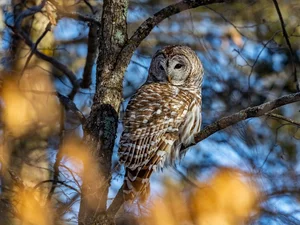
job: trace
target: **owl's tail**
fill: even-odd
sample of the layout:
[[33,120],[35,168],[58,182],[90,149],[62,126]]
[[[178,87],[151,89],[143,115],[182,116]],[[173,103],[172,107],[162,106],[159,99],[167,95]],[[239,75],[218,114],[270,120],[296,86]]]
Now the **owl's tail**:
[[160,164],[162,156],[158,154],[156,154],[145,166],[134,169],[126,168],[126,173],[125,173],[123,189],[124,199],[126,201],[132,202],[134,199],[138,198],[142,201],[140,202],[145,202],[149,196],[150,192],[150,177],[153,171],[156,171],[157,169],[158,164]]
[[132,170],[127,168],[126,171],[125,175],[123,188],[124,200],[127,201],[132,201],[138,197],[142,202],[145,202],[149,195],[150,191],[150,186],[149,179],[153,171],[152,169],[149,170],[148,168],[142,169],[136,168],[138,169]]

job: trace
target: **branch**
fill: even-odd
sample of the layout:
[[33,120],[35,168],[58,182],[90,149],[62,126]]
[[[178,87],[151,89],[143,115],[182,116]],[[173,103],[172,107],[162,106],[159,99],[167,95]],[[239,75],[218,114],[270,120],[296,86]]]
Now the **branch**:
[[81,194],[77,193],[70,198],[68,198],[68,201],[63,203],[61,201],[61,203],[57,208],[56,212],[58,213],[58,218],[61,219],[60,217],[61,217],[66,213],[67,213],[70,208],[75,204],[77,199],[78,199],[80,195]]
[[89,88],[92,82],[91,76],[92,74],[92,69],[94,65],[96,57],[97,57],[99,47],[99,43],[98,38],[100,26],[99,25],[95,23],[91,23],[90,25],[88,37],[88,53],[86,59],[86,61],[83,74],[83,78],[81,83],[81,87],[84,88]]
[[21,91],[35,93],[39,94],[52,95],[56,95],[59,99],[60,103],[63,105],[66,110],[70,110],[71,111],[77,116],[81,123],[81,124],[85,124],[86,119],[82,112],[78,109],[76,105],[70,98],[63,95],[58,92],[54,91],[45,91],[31,90],[27,90],[21,89]]
[[33,43],[30,38],[23,30],[21,26],[22,24],[23,19],[36,13],[41,11],[45,5],[46,4],[46,0],[42,0],[40,4],[36,6],[31,7],[21,12],[15,21],[14,27],[9,25],[10,24],[6,24],[14,33],[22,39],[23,39],[26,44],[31,48],[31,52],[27,60],[22,72],[23,73],[27,66],[31,58],[33,53],[38,57],[48,62],[61,71],[68,77],[73,86],[73,89],[70,95],[70,96],[74,96],[78,89],[79,88],[80,80],[77,79],[75,74],[67,67],[59,62],[59,61],[53,58],[48,56],[37,50],[37,46],[42,39],[51,28],[52,27],[48,24],[45,31],[44,32],[41,37],[37,40],[36,44]]
[[84,0],[85,4],[89,7],[92,13],[95,14],[96,12],[96,11],[92,5],[86,0]]
[[85,22],[89,22],[97,24],[99,27],[101,24],[97,18],[96,16],[92,15],[87,15],[89,14],[85,15],[77,12],[67,12],[61,9],[57,9],[57,13],[61,16],[59,17],[66,17],[74,19],[77,19]]
[[[240,111],[229,116],[221,118],[221,119],[207,126],[195,136],[195,142],[197,143],[217,132],[235,124],[243,120],[250,118],[263,116],[264,115],[268,112],[282,106],[299,101],[300,101],[300,92],[297,92],[297,93],[286,95],[282,97],[272,101],[270,101],[254,107],[249,107],[246,109]],[[190,147],[192,146],[187,146],[184,148]]]
[[300,127],[300,122],[295,121],[285,117],[284,116],[272,113],[267,113],[266,116],[271,117],[277,119],[283,120],[298,127]]
[[57,95],[60,101],[64,106],[67,110],[71,110],[79,119],[82,124],[85,124],[86,119],[82,112],[78,109],[74,102],[69,98],[57,92]]
[[296,89],[298,93],[300,90],[297,74],[296,64],[295,66],[295,64],[296,60],[289,38],[286,30],[285,27],[284,21],[279,7],[277,0],[273,0],[273,2],[277,12],[281,25],[283,33],[286,43],[288,46],[291,58],[292,58],[292,62],[293,70],[292,74],[294,77],[294,81],[296,84]]
[[[79,87],[80,80],[77,79],[75,74],[66,66],[64,65],[54,58],[46,55],[36,49],[34,52],[36,56],[48,62],[54,66],[57,69],[64,73],[68,78],[72,84],[73,85],[73,89],[78,89]],[[24,40],[24,41],[31,49],[32,50],[34,49],[35,45],[24,31],[16,29],[16,27],[13,27],[7,24],[8,27],[18,36]]]
[[[52,0],[49,1],[56,7],[57,13],[60,17],[66,17],[74,19],[77,19],[82,21],[94,23],[100,26],[99,15],[92,15],[86,14],[82,14],[78,12],[69,12],[63,9],[56,1]],[[94,10],[93,13],[94,14]]]
[[[68,185],[66,182],[62,181],[58,181],[60,180],[56,181],[58,185],[59,184],[60,184],[80,194],[81,192],[75,188],[71,185]],[[50,183],[49,182],[53,183],[55,181],[51,179],[48,180],[45,180],[40,182],[33,187],[34,191],[35,190],[41,186],[42,185],[46,183]]]
[[131,58],[133,53],[143,40],[147,37],[154,27],[167,18],[171,16],[186,10],[199,7],[199,6],[203,6],[218,3],[223,3],[229,0],[183,0],[183,1],[170,5],[155,13],[153,17],[150,17],[141,24],[127,42],[127,43],[119,55],[116,67],[123,67],[125,62],[129,64]]
[[44,31],[40,37],[38,39],[32,48],[32,49],[29,56],[28,57],[22,70],[21,75],[21,77],[24,73],[30,61],[30,60],[35,52],[36,52],[37,48],[38,45],[49,31],[51,31],[51,22],[49,22],[46,27]]
[[146,38],[153,28],[165,19],[171,16],[186,10],[199,7],[200,6],[208,5],[218,3],[223,3],[227,0],[183,0],[183,1],[170,5],[155,13],[153,17],[150,17],[141,24],[136,31],[132,36],[129,41],[130,42],[136,46],[138,46],[144,38]]
[[61,106],[60,121],[60,135],[59,133],[60,141],[60,145],[57,152],[55,162],[53,168],[54,166],[53,180],[51,188],[47,196],[47,201],[50,201],[53,195],[58,182],[60,173],[59,166],[63,157],[62,151],[62,147],[64,143],[65,131],[64,120],[65,122],[65,115],[64,110]]
[[120,208],[124,202],[123,193],[123,185],[118,191],[118,192],[113,201],[109,207],[107,211],[107,214],[113,217],[115,216]]
[[33,15],[38,12],[40,12],[45,5],[46,1],[47,0],[43,0],[39,5],[31,7],[26,10],[22,11],[16,19],[15,21],[15,25],[13,25],[17,28],[15,29],[20,29],[21,27],[21,26],[23,19],[29,16]]

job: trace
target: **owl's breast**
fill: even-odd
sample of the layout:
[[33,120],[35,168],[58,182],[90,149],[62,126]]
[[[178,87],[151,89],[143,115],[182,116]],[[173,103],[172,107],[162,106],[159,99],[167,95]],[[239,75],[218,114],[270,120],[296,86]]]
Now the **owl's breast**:
[[180,142],[185,146],[191,145],[191,144],[195,143],[194,136],[196,133],[200,132],[202,120],[201,111],[201,96],[197,95],[195,95],[193,100],[190,105],[188,111],[184,120],[182,124],[179,129],[179,134]]

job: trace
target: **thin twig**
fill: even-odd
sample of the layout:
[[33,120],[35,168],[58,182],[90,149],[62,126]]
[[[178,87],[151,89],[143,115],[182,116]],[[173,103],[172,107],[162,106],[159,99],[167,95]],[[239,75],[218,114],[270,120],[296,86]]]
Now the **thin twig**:
[[79,182],[76,178],[74,174],[74,171],[73,171],[68,167],[64,165],[60,165],[60,166],[68,171],[71,175],[74,181],[80,190],[81,188],[81,186]]
[[241,32],[238,27],[229,20],[221,13],[220,13],[216,10],[208,6],[204,6],[215,13],[221,17],[224,21],[228,23],[233,27],[234,27],[234,28],[240,35],[249,39],[249,37],[248,37]]
[[269,40],[264,44],[263,45],[262,49],[260,50],[251,67],[251,69],[248,75],[248,97],[249,103],[251,102],[250,99],[250,92],[251,88],[250,81],[253,71],[260,56],[269,43],[273,40],[274,40],[275,36],[280,32],[278,31],[276,32],[275,32]]
[[63,204],[60,204],[58,207],[57,212],[59,215],[57,216],[63,216],[72,206],[72,205],[76,203],[76,201],[80,196],[79,192],[78,194],[77,192],[69,201]]
[[34,55],[38,45],[49,31],[51,31],[51,22],[49,22],[46,27],[44,31],[40,37],[38,39],[31,49],[31,51],[29,55],[26,60],[25,64],[21,72],[21,76],[23,75],[33,55]]
[[47,197],[47,200],[50,201],[53,195],[58,182],[60,173],[59,166],[63,157],[62,151],[62,147],[64,143],[64,139],[65,129],[64,125],[65,117],[65,113],[63,108],[61,106],[60,123],[60,145],[58,151],[56,155],[56,159],[54,164],[54,168],[53,179],[52,185]]
[[[88,14],[87,15],[79,13],[80,12],[69,12],[63,9],[57,2],[53,0],[48,0],[56,7],[57,13],[60,17],[66,17],[75,19],[87,22],[91,22],[96,24],[99,25],[100,25],[100,22],[97,16]],[[94,12],[93,13],[94,15]]]
[[23,19],[29,16],[33,15],[38,12],[40,12],[45,5],[46,1],[47,0],[42,0],[42,1],[39,5],[31,7],[21,12],[17,18],[16,18],[14,26],[17,28],[15,29],[20,29],[21,27],[21,26]]
[[298,127],[300,127],[300,122],[295,121],[290,119],[278,114],[270,113],[266,113],[265,115],[269,117],[271,117],[277,119],[283,120],[294,125]]
[[223,3],[226,1],[224,0],[192,0],[186,0],[170,5],[155,13],[153,17],[150,17],[141,24],[136,31],[129,40],[136,42],[139,46],[139,44],[151,31],[151,30],[163,20],[171,16],[183,11],[201,6],[203,6],[218,3]]
[[290,54],[292,61],[293,70],[292,74],[294,78],[294,82],[296,83],[296,88],[298,93],[300,90],[299,83],[297,75],[296,60],[296,58],[290,42],[289,37],[285,28],[285,26],[283,18],[278,4],[277,0],[273,0],[273,2],[277,12],[281,25],[281,26],[286,43],[288,46]]
[[273,141],[272,146],[269,151],[261,166],[259,168],[259,172],[261,172],[263,168],[269,157],[277,145],[278,133],[278,132],[280,129],[281,128],[284,126],[282,124],[280,127],[276,128],[274,142]]
[[[6,23],[7,27],[8,27],[28,45],[31,49],[31,53],[33,53],[38,57],[50,63],[56,68],[62,71],[69,79],[73,86],[73,89],[70,95],[73,97],[76,93],[79,87],[80,80],[77,79],[76,76],[69,68],[62,64],[57,60],[53,58],[48,56],[37,50],[37,45],[41,40],[43,38],[43,34],[40,39],[34,44],[26,32],[23,31],[22,27],[22,23],[23,19],[36,13],[41,11],[45,5],[46,4],[46,0],[42,0],[42,1],[39,5],[28,8],[28,9],[21,12],[15,21],[14,26],[12,26]],[[29,56],[27,60],[27,64],[28,64],[32,56]],[[48,31],[46,32],[47,28],[45,31],[45,36]],[[25,64],[25,69],[27,65],[26,64]],[[23,70],[25,70],[24,67]]]
[[135,64],[139,66],[148,71],[148,67],[136,61],[132,60],[131,59],[131,63]]
[[57,10],[57,11],[60,16],[61,18],[61,16],[70,18],[80,20],[82,21],[95,23],[100,26],[101,24],[95,16],[91,15],[84,15],[77,12],[67,12],[60,9]]
[[[59,181],[58,179],[57,184],[60,184],[70,189],[75,191],[75,192],[79,193],[81,192],[72,186],[65,183],[67,182],[61,181]],[[40,182],[33,187],[33,189],[37,189],[38,188],[42,185],[46,183],[52,182],[53,184],[54,180],[50,179],[49,180],[45,180]]]
[[199,188],[204,188],[202,187],[198,184],[192,180],[188,177],[182,172],[177,168],[176,167],[172,167],[173,170],[174,168],[174,171],[180,175],[184,180],[186,182],[192,186]]
[[57,95],[60,101],[65,107],[68,110],[70,110],[76,114],[76,115],[79,119],[82,124],[85,124],[86,119],[82,112],[78,109],[74,102],[69,98],[57,92]]
[[[46,55],[36,49],[34,52],[36,56],[48,62],[54,66],[54,67],[62,72],[66,75],[73,86],[73,88],[79,88],[79,86],[80,80],[77,79],[75,74],[66,66],[64,65],[54,58]],[[29,37],[25,32],[21,30],[17,30],[16,27],[10,26],[9,24],[5,24],[18,36],[32,49],[34,46],[34,44]]]
[[85,4],[89,7],[92,13],[95,14],[96,12],[96,11],[92,5],[90,4],[88,0],[84,0]]
[[47,91],[31,90],[27,90],[21,89],[22,92],[26,92],[38,94],[45,95],[55,95],[59,98],[60,102],[65,108],[67,110],[69,110],[73,112],[78,118],[80,120],[81,124],[84,124],[86,120],[86,119],[83,113],[78,109],[76,105],[71,99],[66,96],[63,95],[58,92],[54,91]]

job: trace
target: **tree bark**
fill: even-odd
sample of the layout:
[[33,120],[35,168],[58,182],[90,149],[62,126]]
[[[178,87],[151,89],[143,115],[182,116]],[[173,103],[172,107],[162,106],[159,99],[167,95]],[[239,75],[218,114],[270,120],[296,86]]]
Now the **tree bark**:
[[[128,1],[124,0],[105,0],[103,6],[99,42],[100,40],[99,55],[97,63],[96,80],[96,91],[91,112],[84,127],[85,135],[85,141],[90,148],[91,154],[96,161],[97,169],[91,171],[89,167],[85,166],[83,181],[82,192],[79,216],[79,224],[90,224],[94,223],[105,224],[114,224],[114,220],[106,215],[108,189],[110,185],[111,175],[111,161],[118,122],[118,114],[120,105],[122,101],[122,83],[124,74],[128,63],[123,63],[122,67],[115,67],[118,61],[118,57],[127,40],[127,26],[126,21],[127,15]],[[99,202],[97,207],[90,207],[89,199]],[[92,193],[89,192],[92,188],[95,182],[97,182],[98,190]],[[96,181],[91,177],[98,177],[101,179]],[[99,174],[90,175],[93,171]]]

